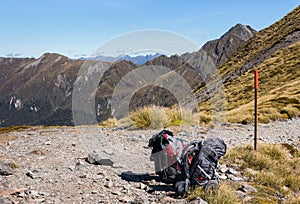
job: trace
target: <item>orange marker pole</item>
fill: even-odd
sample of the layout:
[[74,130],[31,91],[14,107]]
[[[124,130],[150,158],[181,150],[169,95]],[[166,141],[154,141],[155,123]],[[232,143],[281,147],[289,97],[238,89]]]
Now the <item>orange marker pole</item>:
[[257,126],[258,120],[258,110],[257,112],[258,108],[257,101],[258,83],[258,70],[254,70],[254,94],[255,92],[254,107],[255,111],[254,116],[254,124],[255,122],[254,127],[254,150],[257,150],[257,128],[258,124]]

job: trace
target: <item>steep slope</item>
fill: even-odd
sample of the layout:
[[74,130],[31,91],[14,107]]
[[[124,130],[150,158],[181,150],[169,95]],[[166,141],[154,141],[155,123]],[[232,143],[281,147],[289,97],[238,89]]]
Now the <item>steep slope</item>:
[[[269,27],[259,32],[244,45],[239,50],[237,54],[232,57],[217,70],[221,76],[221,80],[216,81],[212,75],[207,83],[224,84],[225,88],[227,104],[226,110],[229,121],[243,122],[251,121],[253,113],[253,76],[252,69],[259,69],[260,97],[260,121],[267,122],[271,119],[284,118],[295,116],[299,113],[299,94],[300,90],[299,81],[299,61],[300,57],[299,53],[300,29],[300,8],[299,6],[283,18]],[[208,111],[210,108],[209,96],[205,95],[205,87],[201,87],[196,90],[197,98],[203,102],[200,106],[202,111]]]

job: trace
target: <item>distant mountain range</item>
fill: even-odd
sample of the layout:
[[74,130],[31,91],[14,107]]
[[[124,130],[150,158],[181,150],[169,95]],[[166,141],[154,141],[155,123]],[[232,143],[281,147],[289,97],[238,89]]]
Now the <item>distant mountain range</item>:
[[[257,32],[249,26],[238,24],[232,28],[218,39],[208,42],[198,51],[191,53],[186,53],[180,56],[176,55],[168,57],[163,55],[141,57],[144,59],[133,59],[127,56],[114,62],[110,59],[101,58],[90,60],[73,60],[58,54],[45,53],[39,59],[29,58],[0,58],[0,126],[25,125],[73,125],[72,104],[72,94],[85,88],[80,84],[80,80],[90,81],[100,73],[100,69],[93,69],[93,65],[101,60],[105,61],[109,68],[103,75],[96,89],[89,93],[84,93],[83,97],[90,99],[87,103],[94,101],[96,116],[98,121],[103,121],[112,115],[111,103],[112,95],[116,87],[124,76],[143,65],[155,65],[168,68],[170,71],[157,78],[157,83],[165,82],[175,73],[179,74],[189,85],[193,90],[200,104],[200,111],[209,111],[209,105],[208,100],[216,87],[224,83],[227,102],[227,111],[232,111],[244,104],[250,103],[253,98],[247,93],[252,93],[252,86],[241,81],[254,67],[262,66],[262,73],[269,77],[263,77],[259,85],[269,84],[264,94],[271,92],[270,85],[276,86],[272,81],[280,82],[281,70],[285,70],[293,74],[292,79],[293,83],[286,78],[279,83],[282,88],[291,83],[291,87],[296,95],[292,101],[297,108],[300,103],[299,86],[292,86],[300,79],[298,53],[300,35],[299,20],[299,7],[282,19],[264,30]],[[135,92],[130,101],[130,110],[147,105],[152,104],[163,106],[172,106],[178,102],[174,94],[159,86],[148,85]],[[207,80],[211,80],[210,71],[205,65],[208,61],[216,67],[221,78],[217,81],[215,86],[208,90],[206,86]],[[89,68],[85,76],[81,79],[77,79],[77,73],[84,64]],[[85,118],[90,114],[85,109],[76,110]],[[134,86],[135,80],[127,82],[128,87]],[[288,65],[281,64],[288,61]],[[247,75],[246,79],[253,79]],[[74,87],[75,83],[80,85]]]
[[160,53],[154,53],[156,54],[138,55],[134,56],[126,55],[120,55],[116,57],[108,56],[99,55],[95,57],[90,57],[85,58],[83,57],[79,59],[83,60],[99,60],[105,62],[115,62],[123,60],[130,61],[138,65],[141,65],[147,62],[148,61],[153,59],[161,55]]

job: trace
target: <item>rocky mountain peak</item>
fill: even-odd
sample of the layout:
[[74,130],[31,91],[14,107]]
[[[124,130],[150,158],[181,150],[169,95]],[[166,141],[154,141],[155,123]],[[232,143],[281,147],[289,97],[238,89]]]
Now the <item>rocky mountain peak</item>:
[[240,24],[236,24],[223,35],[218,39],[209,41],[197,52],[190,53],[186,53],[181,56],[184,61],[190,62],[194,67],[199,68],[201,65],[200,60],[198,63],[197,60],[198,56],[205,51],[208,55],[215,65],[217,67],[221,66],[225,62],[232,56],[237,52],[238,48],[244,44],[248,40],[255,35],[256,31],[249,26]]

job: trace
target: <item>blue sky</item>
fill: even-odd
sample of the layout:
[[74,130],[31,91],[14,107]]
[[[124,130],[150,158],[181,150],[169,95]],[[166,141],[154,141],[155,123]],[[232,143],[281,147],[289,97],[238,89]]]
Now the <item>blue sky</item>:
[[201,47],[206,41],[218,38],[231,27],[238,23],[249,25],[255,29],[260,30],[268,26],[281,18],[299,5],[299,0],[254,0],[250,1],[238,0],[227,1],[223,0],[195,0],[185,1],[173,0],[171,1],[163,0],[53,0],[2,0],[0,5],[0,22],[1,26],[0,35],[0,56],[17,56],[38,57],[46,52],[56,52],[71,57],[82,55],[89,55],[104,43],[113,38],[122,34],[138,30],[149,29],[160,29],[176,33],[189,39]]

